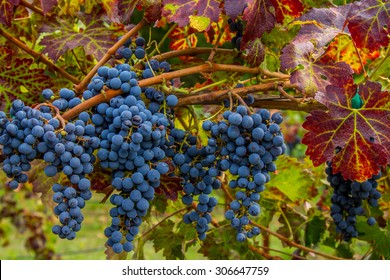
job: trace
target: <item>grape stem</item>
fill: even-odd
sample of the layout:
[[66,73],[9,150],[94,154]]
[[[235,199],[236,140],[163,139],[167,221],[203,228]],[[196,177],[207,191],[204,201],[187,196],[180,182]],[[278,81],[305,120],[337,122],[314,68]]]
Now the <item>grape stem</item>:
[[86,86],[92,78],[96,73],[98,69],[110,60],[113,55],[115,55],[116,51],[129,39],[137,33],[141,28],[147,24],[147,23],[146,19],[143,19],[136,25],[127,33],[116,43],[110,48],[104,56],[93,68],[82,81],[75,86],[75,90],[80,93],[84,90]]
[[[258,227],[265,232],[269,234],[274,236],[280,240],[284,242],[290,246],[298,248],[304,251],[313,253],[329,259],[339,260],[343,260],[340,258],[324,253],[315,250],[296,243],[290,240],[282,235],[275,232],[274,232],[266,227],[251,220],[251,224]],[[229,202],[234,200],[233,199],[233,198],[229,191],[223,183],[222,185],[222,189],[227,197]]]
[[43,63],[56,72],[60,74],[65,78],[73,83],[77,84],[80,82],[77,78],[70,74],[65,71],[54,64],[47,58],[42,54],[35,51],[19,40],[4,30],[0,27],[0,35],[1,35],[6,38],[12,43],[29,54],[33,57],[39,61]]
[[279,92],[281,93],[281,95],[287,98],[296,103],[300,104],[301,102],[302,101],[289,94],[285,91],[282,85],[278,85],[277,87]]
[[33,11],[45,17],[45,16],[47,17],[51,17],[51,14],[47,13],[47,14],[44,13],[42,9],[39,8],[32,4],[31,4],[24,0],[20,0],[20,4]]
[[65,128],[65,121],[63,117],[62,117],[60,112],[58,108],[53,105],[49,103],[41,103],[35,106],[34,105],[34,109],[39,110],[42,106],[46,106],[52,108],[55,112],[55,118],[56,118],[60,121],[62,129],[63,128]]
[[[206,63],[201,65],[175,71],[171,72],[163,73],[157,76],[142,80],[139,81],[139,87],[145,87],[162,83],[165,81],[169,81],[175,78],[181,77],[202,72],[212,72],[221,71],[245,73],[256,74],[260,74],[262,69],[248,67],[237,65],[231,65],[208,63]],[[95,106],[100,103],[105,102],[116,96],[122,94],[122,90],[106,90],[104,96],[101,94],[95,96],[89,99],[68,111],[63,115],[64,120],[69,120],[75,117],[80,113],[91,107]],[[76,88],[82,89],[86,84],[92,77],[100,66],[99,64],[102,63],[104,58],[93,68],[96,70],[91,70],[86,77]],[[127,33],[118,43],[123,44],[122,40],[132,32]],[[118,44],[114,44],[116,45],[109,50],[113,49]],[[135,30],[137,26],[132,29],[132,31]],[[142,27],[139,25],[138,29]],[[88,76],[92,76],[91,77],[87,79]]]

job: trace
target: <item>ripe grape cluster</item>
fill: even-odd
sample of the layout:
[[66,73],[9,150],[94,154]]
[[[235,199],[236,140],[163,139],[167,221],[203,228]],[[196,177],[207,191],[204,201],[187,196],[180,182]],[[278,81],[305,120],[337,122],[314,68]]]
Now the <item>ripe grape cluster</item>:
[[[363,203],[366,200],[371,207],[378,207],[378,200],[381,196],[380,192],[376,189],[378,185],[377,180],[381,177],[381,173],[375,175],[370,179],[362,183],[355,181],[345,180],[340,173],[333,174],[331,164],[329,161],[326,169],[327,179],[333,189],[333,194],[331,198],[332,205],[331,206],[331,215],[336,227],[336,231],[341,234],[344,240],[348,241],[352,238],[358,236],[358,232],[356,226],[356,222],[357,216],[362,216],[366,214]],[[369,217],[366,222],[371,226],[376,223],[375,217]]]
[[257,217],[260,212],[260,206],[258,203],[260,199],[260,193],[265,190],[265,185],[270,179],[269,172],[274,172],[276,169],[275,161],[279,155],[284,154],[286,149],[281,131],[279,125],[284,120],[278,112],[271,116],[268,110],[263,109],[251,114],[246,106],[240,105],[233,111],[227,111],[223,114],[224,120],[217,123],[207,121],[203,123],[203,128],[211,133],[209,141],[220,147],[217,152],[218,156],[217,168],[221,171],[228,171],[233,177],[229,184],[230,188],[238,190],[236,193],[236,199],[230,203],[230,209],[225,213],[225,217],[231,221],[231,226],[237,230],[237,240],[241,241],[259,234],[260,232],[259,228],[250,224],[250,216]]
[[[275,171],[276,167],[273,161],[286,150],[279,126],[283,119],[278,112],[271,117],[267,109],[252,113],[245,107],[253,102],[251,95],[245,105],[236,106],[229,105],[233,110],[224,112],[224,120],[217,122],[205,121],[202,126],[208,135],[207,144],[202,145],[200,138],[187,131],[175,127],[174,108],[178,103],[178,98],[172,94],[166,94],[161,87],[139,87],[139,81],[170,71],[169,62],[145,59],[145,38],[139,37],[128,41],[118,50],[116,58],[125,60],[113,67],[101,66],[80,97],[71,89],[62,88],[57,94],[46,88],[41,94],[48,102],[33,108],[26,106],[19,100],[12,102],[10,117],[0,111],[0,143],[5,157],[3,169],[10,179],[9,186],[14,189],[28,180],[27,172],[31,169],[31,160],[40,159],[47,164],[43,172],[50,178],[60,173],[62,184],[56,183],[52,186],[52,198],[55,203],[54,214],[58,216],[60,223],[51,228],[60,238],[72,240],[81,228],[84,217],[81,211],[92,196],[91,174],[96,164],[110,173],[113,192],[108,199],[113,206],[109,212],[111,223],[104,230],[108,245],[114,253],[129,252],[134,248],[133,242],[147,213],[163,176],[176,176],[182,179],[182,202],[194,208],[182,216],[184,223],[195,225],[199,240],[204,240],[212,219],[211,214],[217,204],[217,199],[210,194],[220,188],[222,172],[229,172],[230,187],[237,190],[235,198],[225,216],[238,231],[237,240],[241,241],[259,234],[260,229],[250,224],[250,217],[260,215],[259,199],[265,184],[270,178],[268,173]],[[99,94],[104,94],[108,90],[118,90],[120,94],[80,113],[74,120],[64,121],[59,114],[66,112]],[[143,63],[144,69],[134,67],[135,63]],[[242,24],[237,23],[239,28],[242,36]]]
[[[211,213],[217,204],[217,198],[210,196],[212,191],[220,188],[221,183],[217,176],[221,175],[216,166],[216,143],[210,140],[207,146],[197,147],[197,137],[187,133],[183,130],[174,128],[170,130],[170,142],[168,148],[167,154],[172,155],[173,163],[176,167],[177,171],[177,176],[183,179],[182,183],[184,194],[181,201],[186,205],[195,205],[195,209],[184,215],[182,220],[187,224],[196,224],[196,228],[199,240],[204,240],[207,232],[209,228],[208,224],[212,222]],[[196,203],[194,198],[198,198]]]
[[230,31],[236,33],[236,34],[232,39],[232,44],[239,50],[240,50],[243,34],[244,26],[242,21],[238,19],[234,20],[230,19],[228,20]]
[[[50,178],[60,172],[66,175],[71,184],[75,185],[75,188],[69,187],[65,193],[65,188],[60,188],[57,184],[53,186],[53,200],[58,204],[54,210],[55,214],[59,216],[61,226],[57,226],[52,230],[62,238],[74,239],[75,235],[76,224],[80,225],[83,218],[80,211],[86,200],[91,199],[90,182],[85,176],[93,171],[93,164],[95,160],[94,151],[101,143],[98,137],[86,135],[85,124],[79,120],[74,123],[70,122],[61,129],[61,123],[49,105],[44,106],[34,109],[28,106],[24,106],[23,102],[17,100],[12,103],[11,112],[11,122],[6,118],[4,113],[1,114],[1,130],[0,143],[3,147],[3,152],[7,157],[4,162],[3,170],[12,180],[8,183],[12,189],[16,189],[20,183],[25,183],[28,179],[26,172],[31,169],[30,161],[40,158],[47,164],[44,169],[44,173]],[[74,92],[63,88],[60,92],[60,99],[65,100],[56,103],[56,107],[61,105],[64,110],[74,98]],[[70,219],[77,219],[77,222],[73,221],[69,227]],[[46,90],[45,96],[50,95],[50,91]],[[74,198],[70,204],[70,198]]]

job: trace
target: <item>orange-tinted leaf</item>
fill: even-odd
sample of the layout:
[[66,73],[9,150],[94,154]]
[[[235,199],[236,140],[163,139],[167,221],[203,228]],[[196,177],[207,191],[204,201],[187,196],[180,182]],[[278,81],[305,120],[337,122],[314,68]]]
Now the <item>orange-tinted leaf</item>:
[[351,9],[348,19],[348,28],[351,33],[353,39],[359,48],[366,48],[372,51],[378,49],[389,44],[390,11],[390,1],[372,0],[367,0],[354,3]]
[[279,23],[284,23],[286,19],[287,20],[290,20],[296,18],[301,15],[304,9],[304,7],[300,0],[271,0],[271,2],[275,8],[276,18]]
[[359,87],[359,93],[364,103],[361,109],[352,109],[351,100],[356,92],[356,86],[351,84],[345,87],[328,86],[326,93],[321,92],[317,94],[316,99],[328,107],[329,112],[319,111],[313,111],[302,126],[309,131],[301,141],[308,146],[306,154],[310,156],[315,167],[328,161],[332,161],[332,168],[334,173],[340,172],[345,179],[355,180],[362,182],[370,178],[380,171],[380,167],[390,163],[390,93],[381,91],[381,85],[373,82],[368,82]]
[[180,27],[184,27],[190,24],[190,16],[195,16],[204,18],[210,20],[208,27],[205,29],[207,30],[212,22],[217,22],[219,18],[220,12],[220,2],[216,0],[210,0],[206,1],[200,0],[189,0],[191,1],[183,0],[163,0],[164,7],[163,8],[163,16],[167,17],[169,22],[177,22]]
[[232,33],[231,33],[228,25],[225,25],[224,29],[222,30],[223,25],[224,21],[223,21],[222,17],[221,17],[218,22],[214,22],[211,24],[211,28],[206,32],[204,32],[205,37],[207,42],[213,44],[214,46],[217,42],[218,36],[219,36],[219,32],[223,32],[223,34],[219,41],[218,40],[219,46],[221,46],[225,43],[231,41],[232,37]]
[[349,64],[356,74],[360,74],[362,71],[364,65],[373,60],[379,57],[379,52],[377,51],[372,52],[365,48],[363,49],[356,49],[350,37],[344,34],[341,34],[334,39],[328,47],[326,52],[321,59],[322,62],[327,63],[337,61],[343,61]]
[[198,39],[195,33],[194,34],[194,30],[188,27],[176,27],[173,31],[168,37],[172,39],[169,45],[170,49],[173,50],[180,50],[189,48],[193,47],[197,47],[196,46],[198,42]]

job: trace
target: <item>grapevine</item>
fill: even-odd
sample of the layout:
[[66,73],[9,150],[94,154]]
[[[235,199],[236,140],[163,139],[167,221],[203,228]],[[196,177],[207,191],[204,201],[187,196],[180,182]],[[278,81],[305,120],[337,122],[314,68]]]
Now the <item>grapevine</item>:
[[[78,15],[80,23],[73,24],[56,15],[54,6],[40,8],[25,1],[11,5],[7,15],[0,15],[1,61],[0,72],[1,89],[0,134],[1,168],[7,179],[4,187],[17,192],[28,191],[36,179],[35,168],[37,164],[49,182],[41,191],[43,199],[48,195],[54,219],[50,221],[51,233],[62,239],[74,240],[84,228],[85,210],[100,192],[104,194],[103,201],[111,207],[107,212],[108,222],[100,231],[104,234],[107,258],[125,258],[127,253],[137,254],[142,240],[152,240],[157,251],[169,245],[156,244],[167,229],[180,238],[188,238],[170,257],[182,258],[190,246],[197,243],[203,256],[214,258],[219,244],[228,242],[233,251],[245,247],[255,257],[270,259],[285,255],[304,260],[310,253],[333,260],[339,258],[319,251],[314,247],[331,246],[336,251],[342,246],[363,240],[379,253],[371,258],[389,258],[369,234],[388,240],[387,203],[385,199],[389,187],[388,167],[390,163],[390,116],[387,72],[389,3],[378,0],[365,0],[331,8],[305,9],[300,0],[293,0],[284,7],[271,1],[248,1],[233,8],[230,1],[217,1],[220,5],[209,3],[203,12],[197,7],[200,18],[207,17],[210,23],[196,22],[185,9],[169,10],[164,0],[160,4],[146,3],[135,12],[134,26],[116,22],[115,11],[103,6],[96,14],[85,12]],[[29,9],[48,24],[41,26],[42,37],[35,47],[26,40],[31,35],[16,36],[13,24],[19,8],[21,13]],[[306,132],[298,128],[289,136],[290,110],[306,112],[306,120],[300,119]],[[287,252],[269,247],[270,235],[299,252]],[[290,158],[301,136],[306,150],[297,161]],[[377,29],[365,29],[365,38],[358,31],[368,23],[376,23]],[[81,51],[67,43],[67,38],[79,39]],[[56,30],[58,24],[67,26],[62,38]],[[325,231],[336,241],[325,244]],[[25,77],[12,78],[20,71],[26,71]],[[164,219],[151,227],[155,217]],[[124,14],[117,14],[125,22],[130,21]],[[156,41],[159,30],[167,33]],[[15,88],[27,91],[26,97]],[[303,229],[304,237],[298,235]]]

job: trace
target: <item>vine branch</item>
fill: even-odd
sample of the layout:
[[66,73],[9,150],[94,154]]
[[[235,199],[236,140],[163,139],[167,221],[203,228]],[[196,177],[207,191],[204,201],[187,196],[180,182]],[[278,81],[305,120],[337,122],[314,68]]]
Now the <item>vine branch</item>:
[[38,59],[38,60],[46,65],[50,68],[57,72],[70,81],[76,84],[80,82],[77,78],[70,74],[65,71],[54,64],[47,58],[42,54],[35,51],[21,41],[14,37],[10,34],[1,28],[0,29],[0,35],[1,35],[6,38],[12,43],[29,54],[33,57]]
[[86,86],[92,78],[96,73],[98,69],[110,60],[111,58],[116,52],[124,43],[138,32],[141,28],[147,24],[147,20],[143,19],[136,25],[127,33],[116,43],[110,48],[104,56],[93,68],[82,81],[75,86],[76,93],[77,92],[81,92]]

